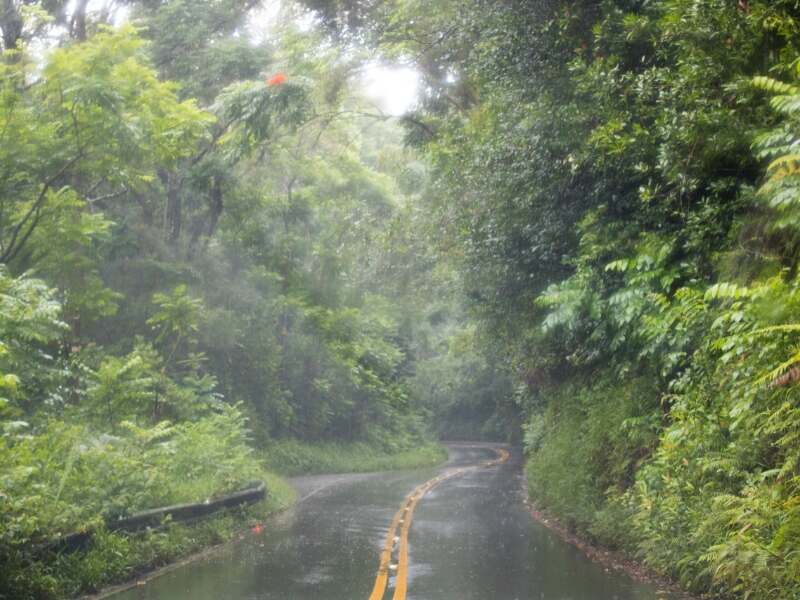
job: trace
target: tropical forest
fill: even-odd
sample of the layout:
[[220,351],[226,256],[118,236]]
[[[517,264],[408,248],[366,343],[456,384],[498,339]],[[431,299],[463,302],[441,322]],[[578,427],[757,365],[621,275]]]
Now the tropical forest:
[[[0,0],[0,600],[53,600],[61,598],[403,600],[653,600],[657,599],[794,600],[800,599],[800,0]],[[596,563],[597,554],[616,557],[621,570]]]

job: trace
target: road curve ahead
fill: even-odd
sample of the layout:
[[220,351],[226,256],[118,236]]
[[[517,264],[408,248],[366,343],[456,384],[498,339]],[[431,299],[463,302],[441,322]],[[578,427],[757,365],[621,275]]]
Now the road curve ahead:
[[362,475],[304,477],[293,480],[302,500],[292,511],[269,523],[261,534],[250,533],[244,541],[115,596],[114,600],[486,600],[661,600],[670,597],[614,573],[609,573],[530,518],[522,501],[521,458],[496,445],[449,445],[450,459],[443,468]]

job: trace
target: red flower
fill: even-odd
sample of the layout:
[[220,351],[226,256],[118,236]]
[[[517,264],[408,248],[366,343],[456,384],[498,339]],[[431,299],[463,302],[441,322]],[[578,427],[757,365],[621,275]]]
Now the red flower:
[[266,80],[266,85],[269,87],[274,87],[282,85],[286,82],[288,78],[285,73],[279,72]]
[[252,528],[252,532],[256,535],[260,535],[263,531],[263,526],[260,522]]

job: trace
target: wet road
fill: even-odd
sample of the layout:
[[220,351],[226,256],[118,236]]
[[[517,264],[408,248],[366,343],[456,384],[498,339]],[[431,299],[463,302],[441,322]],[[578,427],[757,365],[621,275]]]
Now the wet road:
[[[391,521],[411,490],[442,473],[495,459],[499,455],[489,447],[450,446],[450,459],[444,468],[362,475],[306,477],[294,479],[301,501],[293,510],[268,523],[261,536],[249,535],[247,539],[116,596],[113,600],[273,600],[367,600],[374,586],[381,553]],[[408,600],[650,600],[669,598],[649,586],[635,583],[588,560],[583,554],[531,519],[522,502],[520,458],[513,453],[510,460],[495,466],[471,469],[445,480],[426,493],[416,504],[408,538]],[[393,598],[395,580],[392,576],[384,598]]]

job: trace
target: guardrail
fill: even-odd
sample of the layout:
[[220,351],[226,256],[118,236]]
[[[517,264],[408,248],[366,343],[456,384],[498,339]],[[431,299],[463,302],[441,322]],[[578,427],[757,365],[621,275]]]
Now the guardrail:
[[[188,522],[205,518],[217,512],[259,502],[266,497],[266,485],[262,482],[252,482],[249,487],[218,499],[198,503],[180,504],[152,509],[134,514],[128,517],[105,520],[105,527],[111,531],[135,532],[147,529],[156,529],[162,527],[168,518],[171,522]],[[91,530],[72,533],[43,544],[39,548],[39,553],[55,552],[60,553],[71,553],[87,547],[95,531]]]

